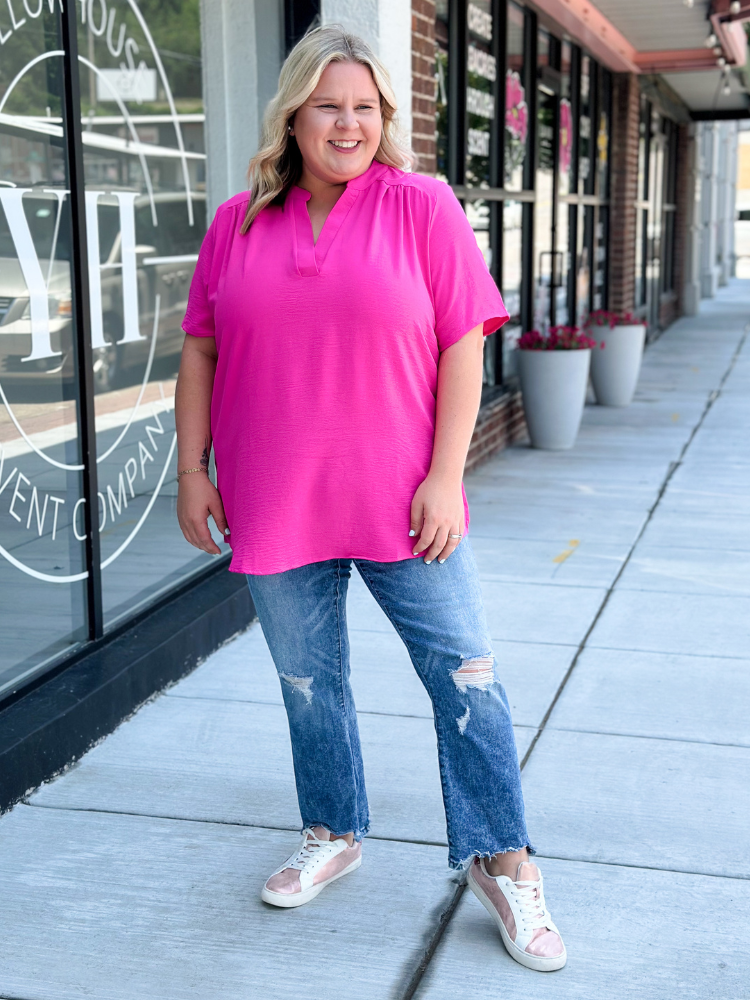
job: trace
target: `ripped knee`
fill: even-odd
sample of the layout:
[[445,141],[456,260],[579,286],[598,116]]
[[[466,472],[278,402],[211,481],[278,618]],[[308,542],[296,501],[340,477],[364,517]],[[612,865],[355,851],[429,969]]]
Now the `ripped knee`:
[[494,670],[494,655],[490,653],[482,656],[462,659],[460,668],[450,674],[458,691],[463,693],[469,688],[475,688],[486,691],[495,681]]
[[304,697],[307,704],[312,703],[312,689],[313,677],[302,677],[281,673],[280,675],[281,679],[290,685],[292,689],[298,691]]

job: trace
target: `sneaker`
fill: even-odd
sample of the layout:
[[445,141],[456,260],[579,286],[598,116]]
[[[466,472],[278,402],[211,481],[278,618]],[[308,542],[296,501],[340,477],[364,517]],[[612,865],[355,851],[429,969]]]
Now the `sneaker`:
[[303,905],[317,896],[327,885],[346,874],[355,870],[361,865],[361,841],[350,847],[344,839],[331,840],[329,832],[319,827],[320,836],[316,835],[312,828],[306,828],[303,832],[303,838],[299,849],[269,877],[262,890],[261,897],[265,902],[281,907],[294,907]]
[[566,963],[567,954],[563,941],[546,907],[541,873],[535,863],[523,862],[519,865],[515,882],[506,876],[493,877],[487,872],[484,859],[475,858],[467,877],[468,885],[496,922],[506,949],[513,959],[525,967],[538,971],[554,971],[562,968]]

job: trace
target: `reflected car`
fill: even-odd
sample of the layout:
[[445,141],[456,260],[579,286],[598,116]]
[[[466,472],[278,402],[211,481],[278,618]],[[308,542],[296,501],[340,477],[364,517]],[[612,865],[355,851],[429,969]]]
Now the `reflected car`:
[[[156,222],[154,226],[151,199],[141,194],[134,200],[140,341],[121,344],[123,317],[120,216],[117,200],[110,194],[100,196],[98,204],[103,332],[106,346],[93,351],[95,390],[101,393],[133,381],[147,360],[154,325],[155,303],[160,300],[155,358],[179,357],[184,336],[181,327],[198,252],[206,229],[206,205],[204,192],[191,192],[194,225],[189,224],[185,192],[166,192],[153,194]],[[55,356],[24,362],[31,351],[31,320],[28,290],[5,216],[0,209],[0,381],[3,385],[24,384],[43,385],[54,374],[71,384],[75,383],[72,319],[70,226],[68,210],[60,211],[55,195],[40,190],[23,197],[24,210],[43,275],[47,279],[50,341]]]

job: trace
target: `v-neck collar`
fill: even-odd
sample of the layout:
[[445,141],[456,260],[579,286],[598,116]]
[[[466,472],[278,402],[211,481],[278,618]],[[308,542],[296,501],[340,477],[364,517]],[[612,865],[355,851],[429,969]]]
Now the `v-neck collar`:
[[362,189],[368,186],[387,169],[385,165],[373,160],[367,171],[348,182],[344,191],[327,216],[316,243],[313,238],[312,224],[306,204],[311,199],[311,193],[295,185],[290,191],[288,197],[292,211],[296,262],[298,273],[302,276],[318,276],[333,241]]

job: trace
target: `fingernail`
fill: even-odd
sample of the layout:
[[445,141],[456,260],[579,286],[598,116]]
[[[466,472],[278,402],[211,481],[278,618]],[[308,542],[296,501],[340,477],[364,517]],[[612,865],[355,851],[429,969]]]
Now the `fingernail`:
[[409,533],[409,537],[413,537],[416,533],[414,530],[410,530]]
[[427,559],[425,559],[425,564],[429,565],[431,562],[431,560]]
[[224,529],[224,535],[226,536],[230,535],[230,530],[228,527]]
[[438,559],[439,564],[443,564],[445,561],[445,559]]

